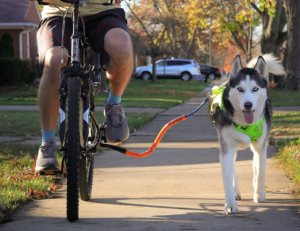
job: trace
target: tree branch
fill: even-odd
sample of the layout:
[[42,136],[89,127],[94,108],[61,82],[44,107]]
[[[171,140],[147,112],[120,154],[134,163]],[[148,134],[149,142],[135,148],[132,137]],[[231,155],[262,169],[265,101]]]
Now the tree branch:
[[251,0],[248,0],[253,8],[257,11],[260,16],[261,16],[263,12],[259,9],[255,3],[251,2],[249,1]]
[[231,32],[233,36],[235,41],[238,45],[243,51],[245,54],[246,56],[247,54],[247,53],[244,47],[237,37],[236,33],[235,32]]
[[148,31],[144,24],[143,23],[137,16],[132,9],[130,5],[126,0],[125,2],[127,6],[130,10],[133,15],[137,20],[143,28],[144,30],[151,42],[151,44],[153,44],[153,40],[149,33],[148,32]]
[[255,45],[251,47],[253,49],[254,48],[261,43],[261,40],[259,40]]

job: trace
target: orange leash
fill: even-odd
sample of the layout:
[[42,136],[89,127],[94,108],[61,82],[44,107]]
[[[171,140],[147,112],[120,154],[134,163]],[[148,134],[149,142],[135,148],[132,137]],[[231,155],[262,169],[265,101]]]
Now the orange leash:
[[174,125],[185,120],[199,110],[205,103],[209,101],[209,98],[207,97],[200,106],[190,113],[186,115],[183,115],[171,121],[164,126],[159,133],[151,147],[145,152],[143,153],[138,153],[127,150],[124,148],[101,142],[99,147],[103,147],[111,149],[119,152],[132,157],[138,158],[142,158],[150,155],[157,147],[163,136],[168,129]]
[[174,125],[186,119],[185,115],[183,115],[171,121],[164,126],[159,133],[151,147],[145,152],[141,154],[126,150],[125,154],[132,157],[141,158],[145,157],[151,154],[157,147],[160,141],[167,130]]

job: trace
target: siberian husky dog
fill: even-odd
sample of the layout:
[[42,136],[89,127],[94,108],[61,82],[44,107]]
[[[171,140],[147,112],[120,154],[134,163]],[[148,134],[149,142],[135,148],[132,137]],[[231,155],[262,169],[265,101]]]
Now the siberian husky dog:
[[225,202],[224,213],[229,214],[238,213],[238,208],[236,200],[241,200],[241,195],[239,189],[239,179],[236,171],[235,164],[237,149],[243,149],[250,146],[253,153],[253,166],[254,176],[253,180],[254,192],[254,202],[263,202],[265,199],[265,179],[267,140],[271,128],[272,118],[272,111],[270,101],[268,98],[268,73],[272,73],[276,75],[283,75],[285,72],[279,61],[271,54],[266,54],[255,59],[249,62],[246,68],[242,67],[240,56],[236,57],[231,68],[229,80],[223,86],[223,91],[220,95],[220,101],[216,102],[214,94],[209,101],[209,107],[210,115],[218,132],[220,145],[220,158],[223,182],[225,191]]

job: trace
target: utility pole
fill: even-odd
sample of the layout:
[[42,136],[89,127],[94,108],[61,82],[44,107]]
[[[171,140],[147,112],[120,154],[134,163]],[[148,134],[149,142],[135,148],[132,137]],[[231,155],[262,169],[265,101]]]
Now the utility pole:
[[252,49],[253,37],[252,32],[253,34],[251,22],[249,22],[248,35],[248,47],[247,62],[251,60],[252,58]]
[[210,17],[210,50],[209,61],[209,65],[212,65],[212,39],[213,41],[212,34],[212,28],[211,30],[212,22],[212,14]]

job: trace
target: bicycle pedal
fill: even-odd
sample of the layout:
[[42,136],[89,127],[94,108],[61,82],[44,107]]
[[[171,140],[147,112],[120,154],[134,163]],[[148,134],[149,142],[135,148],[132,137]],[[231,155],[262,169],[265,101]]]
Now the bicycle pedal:
[[61,174],[61,171],[38,171],[38,175],[57,175]]

